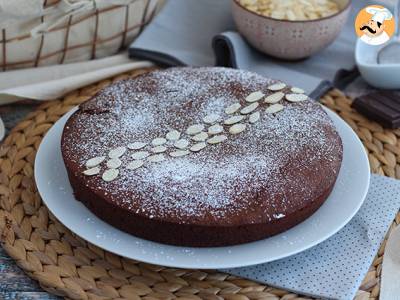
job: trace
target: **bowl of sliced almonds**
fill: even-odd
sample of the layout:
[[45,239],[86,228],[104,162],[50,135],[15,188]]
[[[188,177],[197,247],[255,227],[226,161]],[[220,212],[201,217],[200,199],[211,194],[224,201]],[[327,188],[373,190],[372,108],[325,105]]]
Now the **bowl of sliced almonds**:
[[251,45],[260,51],[271,56],[287,60],[299,60],[310,56],[331,44],[339,34],[347,19],[350,11],[351,0],[232,0],[232,6],[233,16],[238,30]]

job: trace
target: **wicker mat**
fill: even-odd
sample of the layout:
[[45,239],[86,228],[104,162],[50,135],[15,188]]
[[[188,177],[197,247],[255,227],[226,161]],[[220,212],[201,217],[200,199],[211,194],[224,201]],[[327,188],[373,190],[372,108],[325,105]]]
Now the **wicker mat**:
[[[59,118],[73,107],[90,98],[95,92],[114,81],[147,71],[140,70],[92,85],[72,93],[62,99],[44,103],[13,129],[0,148],[0,229],[2,247],[28,275],[38,281],[45,291],[71,299],[176,299],[305,299],[298,295],[229,275],[212,271],[203,271],[176,269],[146,264],[117,256],[96,247],[77,237],[52,216],[42,202],[35,186],[33,168],[36,151],[45,133]],[[363,117],[350,108],[351,100],[337,90],[333,90],[323,98],[323,103],[338,113],[357,133],[367,149],[372,172],[400,179],[400,130],[387,130]],[[383,243],[355,299],[379,298],[379,281],[385,247]],[[400,212],[391,227],[400,223]]]

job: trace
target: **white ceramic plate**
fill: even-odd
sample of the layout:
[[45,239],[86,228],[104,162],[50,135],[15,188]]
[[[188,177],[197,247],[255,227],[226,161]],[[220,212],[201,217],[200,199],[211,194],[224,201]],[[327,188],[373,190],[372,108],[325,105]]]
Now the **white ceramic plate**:
[[339,132],[344,144],[344,154],[343,163],[337,181],[331,194],[319,210],[304,222],[281,234],[259,241],[235,246],[211,248],[199,248],[179,247],[161,244],[141,239],[123,232],[100,220],[83,205],[75,199],[67,175],[61,155],[60,142],[63,128],[72,111],[59,120],[49,131],[44,138],[36,155],[35,168],[35,178],[39,192],[44,202],[52,213],[68,228],[86,240],[104,249],[119,255],[141,261],[165,266],[186,268],[205,269],[230,268],[258,264],[275,260],[289,256],[305,250],[325,240],[342,228],[356,213],[363,202],[368,190],[370,175],[368,159],[360,141],[351,128],[333,112],[326,110],[333,120]]
[[5,135],[5,126],[3,121],[0,117],[0,141],[3,140],[3,139]]

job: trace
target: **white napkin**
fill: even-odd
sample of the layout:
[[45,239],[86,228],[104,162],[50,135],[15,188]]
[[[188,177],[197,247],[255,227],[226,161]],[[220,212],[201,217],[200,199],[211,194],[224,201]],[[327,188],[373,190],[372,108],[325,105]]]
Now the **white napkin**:
[[46,100],[50,100],[59,98],[67,93],[93,83],[134,69],[153,66],[151,62],[145,61],[134,61],[128,57],[126,53],[121,54],[105,58],[83,62],[62,65],[58,65],[36,68],[11,71],[0,73],[0,105],[17,101],[23,99]]
[[[354,299],[356,293],[370,266],[389,227],[400,207],[400,181],[387,177],[373,174],[371,178],[371,182],[367,196],[364,203],[358,212],[346,226],[327,240],[307,250],[286,258],[271,262],[254,266],[225,270],[224,271],[231,274],[243,277],[302,294],[324,299],[339,299],[347,300]],[[389,289],[399,290],[399,275],[393,278],[393,282],[388,281]],[[393,255],[399,255],[400,244],[394,246]],[[393,257],[390,250],[391,246],[387,245],[385,256]],[[399,300],[390,296],[381,300]],[[400,264],[398,257],[396,263],[396,269]],[[385,275],[383,275],[383,285],[385,280]],[[384,285],[381,289],[384,293]],[[392,272],[389,268],[387,273]],[[385,269],[385,258],[383,269]],[[396,296],[400,296],[399,291]]]
[[380,296],[380,300],[400,300],[400,225],[394,229],[390,235],[385,248],[385,252],[383,260],[382,271],[382,279]]

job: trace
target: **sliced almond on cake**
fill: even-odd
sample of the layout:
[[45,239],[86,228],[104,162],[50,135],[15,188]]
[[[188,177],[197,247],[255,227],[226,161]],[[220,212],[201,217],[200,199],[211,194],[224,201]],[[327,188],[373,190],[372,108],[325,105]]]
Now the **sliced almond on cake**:
[[224,124],[228,125],[232,125],[236,123],[241,122],[245,117],[241,115],[237,115],[239,116],[233,116],[229,118],[224,121]]
[[126,151],[127,150],[126,147],[120,146],[122,147],[118,147],[110,151],[109,150],[108,156],[111,158],[118,158],[122,156]]
[[252,113],[249,117],[249,121],[252,125],[253,124],[259,121],[260,117],[260,112],[259,111]]
[[136,152],[131,155],[131,158],[135,160],[140,160],[145,158],[149,156],[150,154],[149,152],[145,151],[138,151],[140,152]]
[[88,169],[83,172],[83,174],[87,176],[91,176],[99,174],[100,170],[100,168],[98,167],[93,167],[95,168]]
[[193,140],[199,142],[204,141],[208,138],[208,134],[206,132],[202,132],[192,137]]
[[221,125],[217,124],[214,125],[209,127],[208,129],[208,133],[211,135],[213,135],[221,133],[225,130],[224,129]]
[[171,152],[170,153],[169,155],[173,157],[179,157],[184,156],[190,153],[190,151],[186,150],[179,150]]
[[248,114],[252,112],[256,109],[258,108],[259,104],[260,103],[256,102],[254,103],[253,103],[243,108],[240,112],[242,114]]
[[286,98],[287,101],[292,102],[299,102],[304,101],[308,99],[308,96],[304,94],[286,94],[285,98]]
[[107,157],[103,156],[97,156],[99,157],[95,157],[90,159],[86,161],[85,165],[88,169],[89,168],[95,167],[102,163],[105,159]]
[[117,169],[108,169],[103,173],[102,178],[104,181],[109,182],[114,180],[118,177],[119,173],[119,170]]
[[170,141],[174,141],[179,140],[179,139],[181,135],[182,134],[178,131],[176,130],[172,130],[166,134],[166,138]]
[[286,86],[286,84],[284,83],[275,83],[277,84],[273,84],[267,87],[269,90],[274,91],[279,91],[285,88]]
[[199,142],[201,143],[194,144],[190,149],[190,151],[196,152],[200,151],[206,147],[206,143],[204,142]]
[[277,92],[270,95],[265,98],[264,103],[274,104],[280,101],[284,98],[285,94],[282,92]]
[[273,114],[278,112],[284,109],[284,106],[280,104],[274,104],[270,106],[265,110],[266,113]]
[[232,134],[238,134],[242,132],[246,129],[246,125],[241,123],[237,123],[239,124],[234,124],[234,125],[230,127],[229,132]]
[[265,95],[265,94],[260,91],[256,91],[258,92],[254,92],[248,95],[245,100],[247,101],[245,102],[250,102],[250,103],[258,101],[262,99]]
[[177,141],[174,144],[175,147],[179,149],[184,149],[189,145],[189,141],[185,139],[181,139]]
[[204,125],[202,124],[194,124],[196,125],[191,125],[186,131],[187,134],[190,135],[194,135],[199,133],[204,130]]
[[108,160],[106,164],[108,168],[112,169],[116,169],[120,167],[122,163],[122,161],[118,158],[115,158]]
[[235,103],[231,105],[226,108],[225,111],[226,114],[233,114],[238,111],[241,107],[240,103]]
[[292,87],[291,90],[294,94],[295,93],[304,94],[306,92],[302,89],[297,87]]
[[130,162],[127,166],[126,168],[130,170],[135,170],[143,166],[144,165],[144,161],[142,160],[137,160]]
[[157,146],[151,149],[152,152],[155,153],[161,153],[166,151],[167,149],[168,148],[162,145],[159,146]]
[[228,139],[227,136],[223,135],[216,135],[206,141],[210,144],[217,144],[222,142]]

